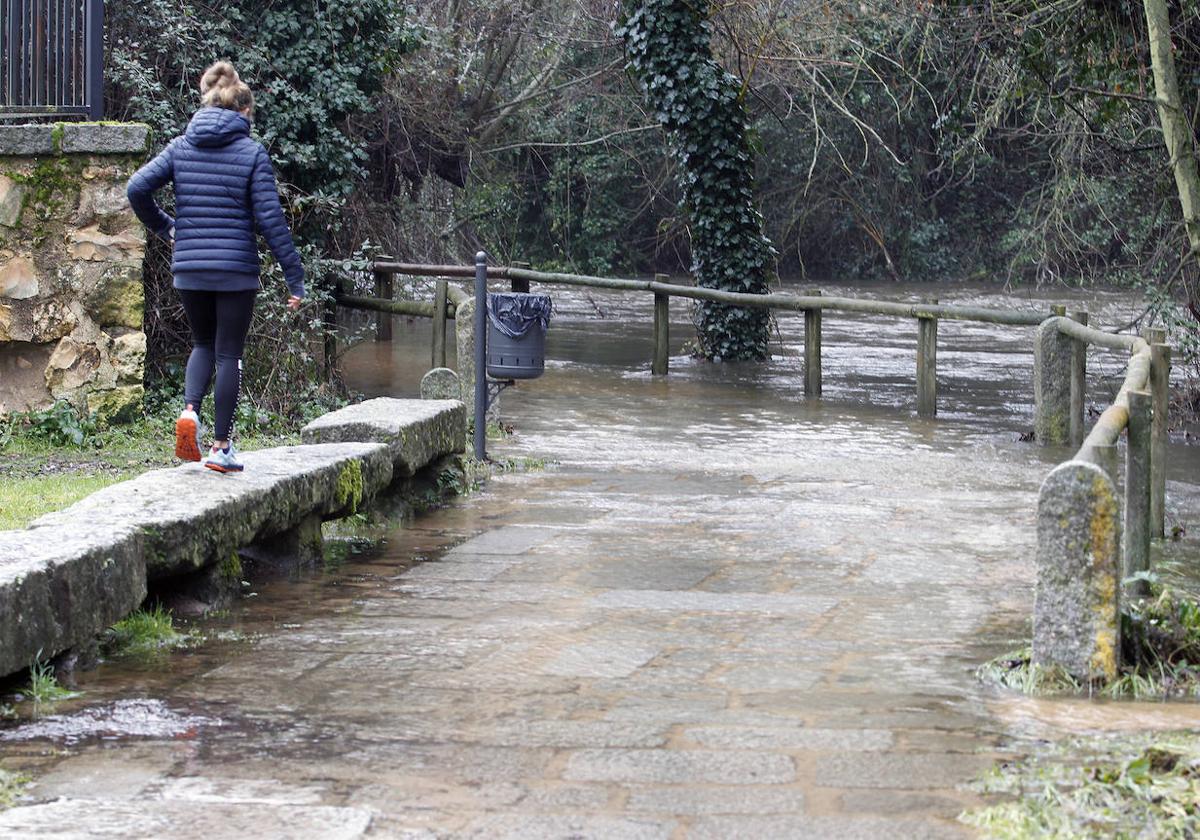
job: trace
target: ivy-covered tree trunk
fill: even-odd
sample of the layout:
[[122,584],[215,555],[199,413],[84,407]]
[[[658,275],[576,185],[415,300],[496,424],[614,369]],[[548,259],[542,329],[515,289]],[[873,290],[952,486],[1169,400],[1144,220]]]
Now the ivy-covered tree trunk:
[[[690,221],[693,270],[699,286],[744,293],[767,293],[767,271],[774,251],[763,233],[763,220],[754,203],[752,154],[747,137],[747,120],[739,82],[715,61],[710,50],[711,26],[707,16],[707,0],[623,0],[616,31],[626,47],[627,65],[644,89],[658,120],[666,131],[671,152],[680,166],[679,180]],[[712,360],[764,359],[767,354],[770,318],[766,309],[750,309],[703,302],[697,309],[698,338],[702,354]]]

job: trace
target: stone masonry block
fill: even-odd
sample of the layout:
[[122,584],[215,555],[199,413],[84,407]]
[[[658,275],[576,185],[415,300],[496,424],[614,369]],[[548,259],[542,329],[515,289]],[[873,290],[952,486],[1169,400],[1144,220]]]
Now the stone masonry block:
[[54,125],[0,125],[0,156],[34,156],[54,153]]
[[107,517],[95,520],[80,520],[67,524],[0,532],[0,674],[8,674],[26,667],[37,657],[45,659],[85,642],[138,607],[146,596],[146,578],[142,552],[142,535],[136,528],[117,519]]
[[1037,579],[1034,619],[1033,662],[1043,666],[1060,666],[1079,680],[1115,679],[1120,661],[1120,507],[1114,483],[1102,469],[1089,463],[1071,460],[1054,469],[1044,481],[1039,494],[1037,520]]
[[147,150],[149,141],[149,126],[142,124],[64,123],[62,137],[62,152],[67,153],[117,154],[141,154]]
[[393,458],[396,477],[409,477],[425,466],[446,455],[462,452],[465,435],[465,410],[463,404],[455,400],[409,400],[389,398],[376,398],[332,412],[313,421],[302,430],[301,438],[304,443],[329,443],[349,441],[368,441],[386,443]]

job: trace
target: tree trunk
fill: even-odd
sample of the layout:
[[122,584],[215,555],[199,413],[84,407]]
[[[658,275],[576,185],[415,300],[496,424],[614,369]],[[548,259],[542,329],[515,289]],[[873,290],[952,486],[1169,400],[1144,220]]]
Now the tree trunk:
[[[1164,138],[1176,184],[1190,250],[1190,257],[1200,256],[1200,173],[1197,166],[1193,131],[1187,120],[1180,93],[1171,40],[1169,10],[1165,0],[1143,0],[1146,19],[1155,89],[1155,96]],[[1200,286],[1188,284],[1187,293],[1190,310],[1200,319]]]
[[[699,286],[733,292],[760,294],[768,292],[767,273],[774,251],[763,233],[763,220],[755,205],[753,185],[754,153],[749,142],[747,119],[739,82],[715,61],[711,52],[711,28],[705,0],[624,0],[616,32],[624,43],[629,67],[642,86],[660,124],[664,127],[671,152],[680,167],[677,176],[690,222],[693,271]],[[697,307],[696,325],[702,355],[713,360],[764,359],[767,354],[770,315],[765,311],[705,302]]]

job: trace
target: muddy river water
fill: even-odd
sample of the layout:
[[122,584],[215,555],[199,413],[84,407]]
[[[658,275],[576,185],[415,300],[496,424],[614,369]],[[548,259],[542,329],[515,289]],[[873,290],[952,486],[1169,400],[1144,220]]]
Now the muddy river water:
[[[501,414],[516,432],[491,444],[492,454],[534,468],[501,474],[457,502],[389,529],[382,547],[297,579],[262,581],[230,613],[202,621],[209,642],[149,663],[113,662],[79,676],[81,695],[40,720],[0,730],[0,765],[33,777],[26,802],[0,814],[1,836],[639,838],[970,837],[955,816],[980,801],[967,785],[992,764],[1077,732],[1200,726],[1196,705],[1026,699],[977,682],[975,667],[1027,638],[1033,599],[1034,510],[1039,482],[1068,452],[1020,442],[1032,423],[1032,329],[942,322],[939,339],[939,417],[915,418],[915,322],[826,314],[824,399],[806,402],[802,390],[802,320],[783,317],[769,364],[707,365],[678,352],[688,335],[686,303],[672,302],[676,354],[669,377],[649,376],[651,302],[644,296],[556,291],[546,375],[502,395]],[[413,395],[428,361],[428,324],[397,321],[395,342],[355,348],[346,364],[351,385],[369,394]],[[1168,516],[1191,533],[1159,554],[1187,568],[1200,567],[1200,448],[1174,443],[1169,464]],[[943,302],[1048,308],[1050,295],[932,287]],[[1102,408],[1119,386],[1124,360],[1098,350],[1090,355],[1092,402]],[[1102,327],[1128,321],[1137,303],[1119,294],[1076,296]],[[837,290],[889,297],[887,287]]]

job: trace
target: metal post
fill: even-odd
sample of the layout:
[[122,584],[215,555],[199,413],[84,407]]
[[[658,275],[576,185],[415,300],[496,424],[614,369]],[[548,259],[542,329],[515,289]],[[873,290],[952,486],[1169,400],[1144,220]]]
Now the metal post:
[[488,256],[486,252],[481,251],[476,254],[475,293],[475,389],[474,430],[474,453],[477,460],[483,461],[487,459],[486,446],[487,380],[486,369],[486,326],[487,262]]
[[[1084,438],[1086,390],[1086,359],[1087,343],[1073,338],[1070,390],[1070,425],[1069,429],[1071,445],[1076,448],[1081,445]],[[1089,314],[1085,311],[1070,312],[1070,318],[1086,326],[1089,322]]]
[[[377,270],[373,272],[376,297],[391,301],[394,296],[394,279],[391,273]],[[375,341],[391,341],[393,337],[393,317],[392,313],[376,312]]]
[[448,281],[444,278],[438,278],[436,281],[434,301],[434,315],[432,323],[432,352],[431,367],[445,367],[447,359],[446,342],[448,295]]
[[[1149,571],[1150,521],[1151,425],[1151,395],[1144,391],[1131,391],[1128,395],[1128,442],[1126,454],[1123,577],[1128,578],[1140,572]],[[1144,596],[1149,594],[1148,582],[1138,581],[1128,585],[1126,590],[1130,595]]]
[[[919,417],[935,417],[937,412],[936,405],[937,382],[936,378],[937,318],[930,316],[918,317],[917,376],[917,405]],[[932,298],[921,301],[935,306],[939,299]]]
[[669,294],[654,292],[653,346],[652,375],[667,375],[669,366]]
[[336,337],[337,321],[337,299],[340,290],[335,279],[330,290],[330,298],[325,301],[323,311],[323,351],[325,370],[325,377],[328,382],[332,382],[335,377],[336,369],[337,341]]
[[104,8],[103,0],[88,0],[87,11],[87,35],[86,58],[87,68],[86,83],[88,94],[88,113],[91,120],[98,121],[103,119],[103,42]]
[[[822,309],[804,309],[804,390],[807,398],[820,398],[822,393]],[[807,296],[820,296],[821,292],[818,288],[807,292]]]
[[1171,347],[1161,341],[1166,337],[1164,331],[1152,331],[1158,333],[1151,347],[1151,391],[1153,402],[1151,449],[1151,477],[1150,532],[1152,537],[1161,538],[1165,537],[1165,495],[1169,408],[1169,378],[1171,363]]

